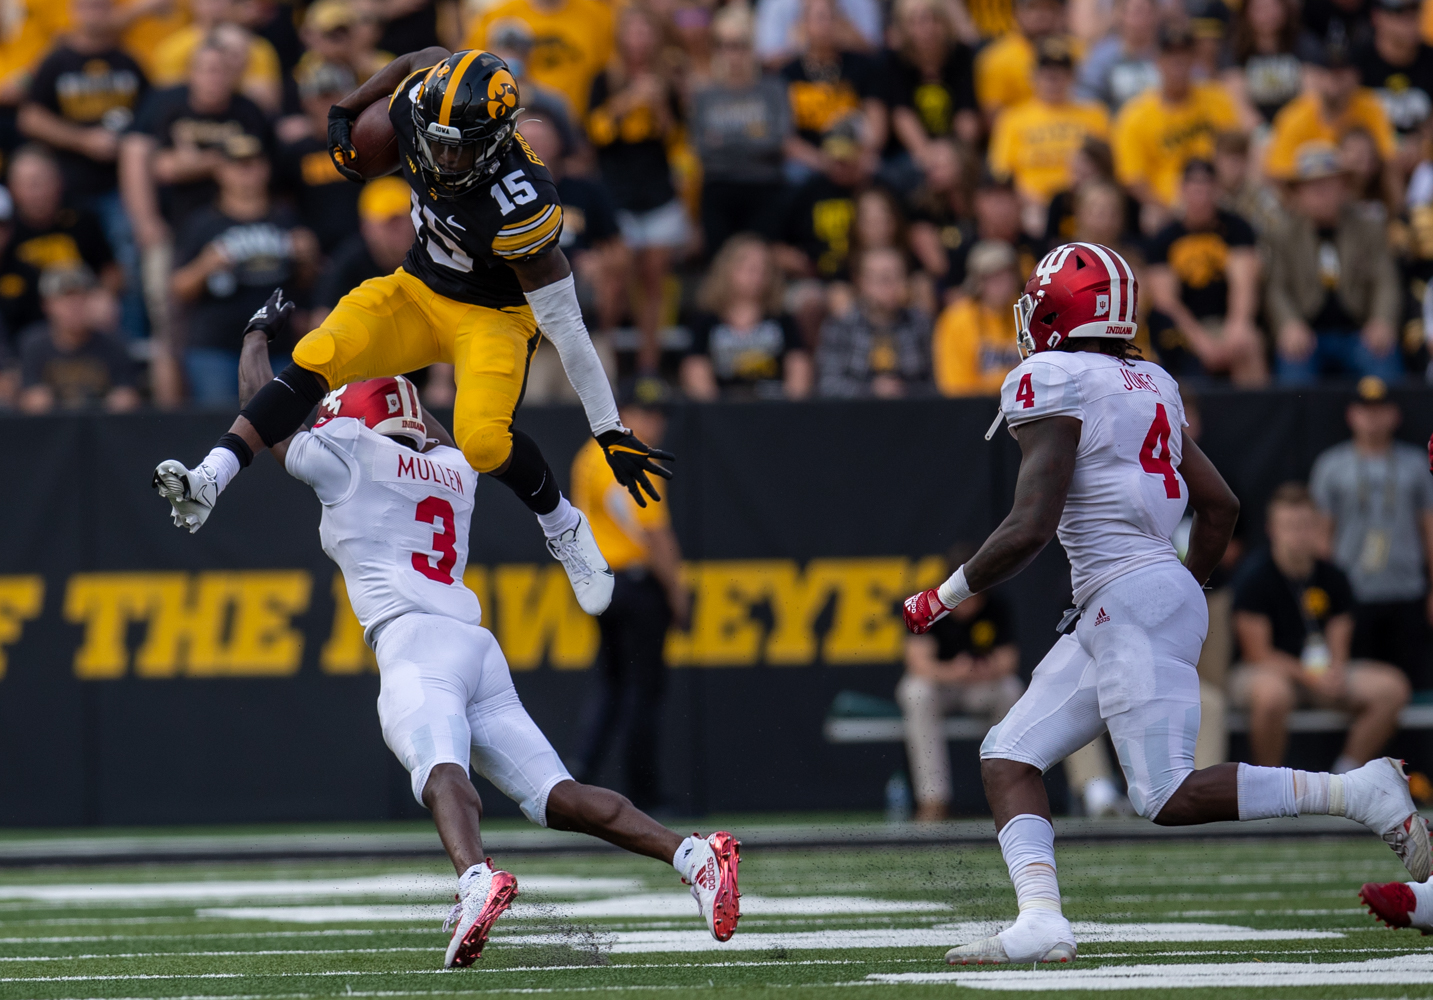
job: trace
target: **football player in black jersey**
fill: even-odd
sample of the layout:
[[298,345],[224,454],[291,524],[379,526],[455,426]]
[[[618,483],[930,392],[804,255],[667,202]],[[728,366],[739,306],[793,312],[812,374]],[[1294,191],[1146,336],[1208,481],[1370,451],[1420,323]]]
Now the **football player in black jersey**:
[[[289,437],[324,395],[356,380],[395,375],[443,362],[454,364],[457,387],[453,435],[473,468],[508,485],[540,519],[553,556],[564,564],[583,610],[598,615],[609,604],[614,580],[583,516],[563,498],[535,441],[511,427],[539,336],[551,338],[618,480],[645,507],[643,492],[658,500],[647,473],[670,478],[670,472],[655,460],[674,457],[648,448],[621,424],[609,385],[583,322],[568,261],[558,246],[563,212],[552,179],[542,162],[515,131],[520,95],[504,61],[479,49],[452,53],[436,47],[400,56],[335,105],[329,115],[329,150],[340,172],[359,182],[351,125],[371,103],[387,96],[403,174],[411,188],[417,239],[397,272],[367,281],[344,296],[323,323],[297,343],[291,364],[252,399],[206,459],[192,470],[171,459],[156,469],[155,485],[172,505],[175,524],[194,532],[204,523],[220,492],[256,451]],[[284,321],[286,304],[278,292],[249,324],[272,335]]]

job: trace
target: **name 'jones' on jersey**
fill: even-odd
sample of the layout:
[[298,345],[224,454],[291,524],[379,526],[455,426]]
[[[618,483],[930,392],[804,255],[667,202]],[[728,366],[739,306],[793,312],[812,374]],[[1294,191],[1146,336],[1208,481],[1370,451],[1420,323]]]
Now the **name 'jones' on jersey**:
[[402,171],[413,192],[412,217],[417,237],[402,266],[436,293],[460,302],[496,308],[525,305],[524,295],[510,263],[539,257],[557,248],[562,228],[562,208],[553,180],[542,161],[516,133],[490,177],[456,198],[438,199],[417,169],[416,136],[412,110],[425,69],[410,76],[393,94],[388,113],[397,134]]
[[441,446],[421,454],[364,426],[357,419],[336,419],[296,436],[286,457],[287,471],[314,488],[323,504],[320,537],[323,549],[341,568],[352,608],[370,640],[372,628],[403,613],[420,612],[442,615],[476,625],[482,618],[477,596],[463,585],[477,476],[457,449]]
[[1075,605],[1082,606],[1096,590],[1122,575],[1160,562],[1179,561],[1171,539],[1185,509],[1189,491],[1178,470],[1182,455],[1183,404],[1175,381],[1163,368],[1145,361],[1124,362],[1102,353],[1047,351],[1031,355],[1008,375],[1001,390],[1001,408],[1012,429],[1036,420],[1064,416],[1079,419],[1082,424],[1074,471],[1057,535],[1069,558]]

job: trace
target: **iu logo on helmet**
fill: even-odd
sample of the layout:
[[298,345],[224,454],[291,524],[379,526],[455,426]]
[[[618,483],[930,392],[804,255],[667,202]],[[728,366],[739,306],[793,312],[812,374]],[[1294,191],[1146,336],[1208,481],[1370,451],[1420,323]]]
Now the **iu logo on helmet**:
[[507,70],[502,69],[493,73],[488,83],[487,94],[488,98],[487,109],[490,118],[497,119],[503,118],[517,106],[518,94],[514,79]]

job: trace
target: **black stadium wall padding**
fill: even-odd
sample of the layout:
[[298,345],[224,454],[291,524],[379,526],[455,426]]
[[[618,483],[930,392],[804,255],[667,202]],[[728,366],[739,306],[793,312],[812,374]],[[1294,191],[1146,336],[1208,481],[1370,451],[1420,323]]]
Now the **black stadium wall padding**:
[[[231,414],[2,417],[9,483],[0,504],[0,826],[382,820],[425,815],[379,733],[375,707],[379,680],[318,537],[319,501],[263,455],[235,481],[204,528],[193,537],[171,526],[167,506],[148,486],[153,466],[166,457],[197,461],[229,424]],[[829,744],[821,725],[837,692],[849,690],[889,699],[900,672],[900,597],[941,577],[938,555],[955,540],[983,538],[1009,506],[1019,461],[1018,445],[1002,430],[989,445],[981,438],[995,411],[994,399],[883,402],[677,406],[664,445],[678,455],[669,501],[696,595],[692,630],[668,637],[673,669],[665,706],[663,778],[674,811],[685,812],[880,808],[885,780],[905,763],[897,744]],[[531,514],[500,484],[479,481],[468,578],[512,664],[518,692],[561,754],[572,752],[591,681],[597,629],[581,613]],[[1280,482],[1305,477],[1319,451],[1344,438],[1345,391],[1210,393],[1201,399],[1203,446],[1243,500],[1246,540],[1258,544],[1265,499]],[[1069,599],[1068,566],[1054,544],[1006,592],[1015,602],[1025,674],[1055,639],[1054,625]],[[539,442],[562,485],[587,432],[579,409],[524,410],[517,424]],[[952,743],[957,808],[982,810],[974,743]],[[1433,426],[1433,390],[1395,393],[1406,411],[1401,436],[1422,446]],[[516,807],[479,781],[490,815],[517,815]],[[620,789],[619,752],[603,777]]]

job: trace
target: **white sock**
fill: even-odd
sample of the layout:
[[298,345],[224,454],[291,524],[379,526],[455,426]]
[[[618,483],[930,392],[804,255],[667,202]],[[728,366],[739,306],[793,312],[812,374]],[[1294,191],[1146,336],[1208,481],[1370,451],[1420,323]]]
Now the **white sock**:
[[679,845],[673,857],[672,863],[675,870],[685,879],[688,875],[692,854],[701,844],[706,843],[703,839],[695,835],[685,839]]
[[1308,772],[1285,768],[1262,767],[1239,763],[1237,777],[1239,819],[1244,821],[1257,819],[1305,814],[1346,815],[1343,777],[1325,772]]
[[549,538],[556,538],[564,532],[577,526],[579,519],[579,511],[571,505],[565,496],[560,496],[558,504],[550,513],[536,515],[545,534]]
[[241,468],[238,458],[230,449],[223,447],[214,447],[201,463],[199,467],[204,469],[215,479],[218,489],[221,493],[238,473]]
[[1020,814],[1008,821],[997,836],[1016,892],[1020,912],[1030,909],[1061,911],[1061,902],[1056,873],[1053,828],[1048,820],[1032,814]]
[[1433,881],[1426,883],[1411,882],[1407,883],[1414,894],[1416,901],[1416,906],[1412,912],[1411,921],[1415,927],[1423,928],[1433,926]]
[[1293,770],[1293,777],[1296,814],[1345,816],[1344,799],[1344,778],[1339,774]]
[[470,867],[459,877],[458,890],[460,896],[465,896],[479,880],[492,875],[492,870],[485,861]]
[[1333,774],[1340,775],[1357,768],[1362,765],[1353,758],[1346,754],[1340,754],[1336,759],[1330,770]]

